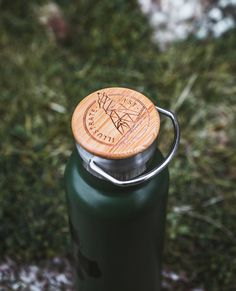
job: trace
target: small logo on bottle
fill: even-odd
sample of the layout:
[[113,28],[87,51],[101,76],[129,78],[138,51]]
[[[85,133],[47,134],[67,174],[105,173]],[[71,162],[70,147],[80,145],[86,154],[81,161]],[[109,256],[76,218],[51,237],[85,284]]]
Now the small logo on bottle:
[[84,280],[86,275],[89,277],[97,278],[101,277],[102,274],[97,262],[96,261],[89,258],[85,255],[83,253],[81,249],[81,244],[78,233],[71,222],[69,218],[69,223],[70,231],[74,246],[75,250],[75,264],[76,270],[78,277],[82,280]]

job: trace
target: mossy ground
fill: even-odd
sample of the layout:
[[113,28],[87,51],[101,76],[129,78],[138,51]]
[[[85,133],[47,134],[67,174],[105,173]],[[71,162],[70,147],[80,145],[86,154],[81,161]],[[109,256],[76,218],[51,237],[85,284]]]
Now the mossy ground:
[[[146,19],[141,13],[135,1],[90,1],[80,1],[76,4],[65,0],[57,1],[61,8],[69,24],[70,35],[66,42],[59,42],[49,37],[47,30],[38,23],[37,8],[46,1],[4,1],[0,3],[1,10],[0,27],[0,90],[1,135],[0,182],[0,254],[2,259],[7,256],[21,262],[41,260],[57,255],[64,255],[68,253],[69,238],[63,180],[63,173],[66,162],[73,146],[70,124],[71,115],[76,104],[85,96],[96,89],[112,86],[123,86],[133,88],[153,98],[160,106],[172,109],[177,113],[181,125],[182,133],[178,154],[170,166],[171,182],[167,223],[165,258],[165,268],[179,273],[184,272],[194,286],[201,286],[208,290],[236,290],[236,254],[236,193],[235,189],[236,167],[235,101],[236,89],[236,36],[235,31],[229,32],[220,39],[199,41],[192,38],[182,43],[173,44],[167,51],[161,53],[151,39],[151,30]],[[164,151],[169,145],[172,135],[171,127],[163,122],[160,146]],[[55,103],[61,105],[63,110],[55,110]]]

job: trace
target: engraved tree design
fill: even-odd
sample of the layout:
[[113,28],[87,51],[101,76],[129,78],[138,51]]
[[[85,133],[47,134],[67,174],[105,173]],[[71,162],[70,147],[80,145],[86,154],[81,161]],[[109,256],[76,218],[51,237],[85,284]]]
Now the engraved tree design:
[[105,92],[101,93],[99,91],[98,96],[98,101],[99,107],[103,109],[105,112],[110,118],[116,128],[122,135],[126,133],[135,123],[140,115],[142,111],[142,110],[138,112],[134,110],[132,110],[124,106],[123,104],[117,103],[109,97],[108,96]]

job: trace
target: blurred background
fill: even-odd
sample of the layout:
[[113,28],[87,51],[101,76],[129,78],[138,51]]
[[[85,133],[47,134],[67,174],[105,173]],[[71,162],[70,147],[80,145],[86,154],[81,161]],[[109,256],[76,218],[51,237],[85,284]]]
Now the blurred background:
[[[66,162],[74,146],[70,125],[71,115],[77,103],[92,91],[109,86],[124,86],[140,91],[154,100],[160,106],[175,111],[181,124],[182,134],[178,154],[170,166],[171,183],[169,197],[163,277],[163,290],[198,291],[236,291],[236,185],[236,135],[235,130],[236,96],[236,35],[235,31],[236,1],[232,0],[171,0],[123,0],[37,1],[16,0],[12,1],[0,0],[0,132],[1,136],[0,175],[0,290],[73,290],[71,282],[71,256],[63,178]],[[172,137],[171,125],[162,123],[159,145],[165,154]]]

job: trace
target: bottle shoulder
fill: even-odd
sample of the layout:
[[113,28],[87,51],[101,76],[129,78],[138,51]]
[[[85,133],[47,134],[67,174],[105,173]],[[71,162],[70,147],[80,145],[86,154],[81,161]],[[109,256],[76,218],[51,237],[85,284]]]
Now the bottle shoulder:
[[[99,179],[86,171],[76,150],[75,149],[68,161],[65,173],[65,180],[68,203],[75,204],[80,208],[86,211],[97,213],[103,216],[118,217],[122,212],[122,216],[131,215],[141,211],[145,211],[153,207],[157,204],[167,199],[169,177],[167,168],[161,173],[149,181],[139,185],[130,187],[121,187],[113,185],[109,182]],[[158,151],[158,158],[163,159],[162,155]]]

